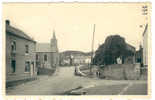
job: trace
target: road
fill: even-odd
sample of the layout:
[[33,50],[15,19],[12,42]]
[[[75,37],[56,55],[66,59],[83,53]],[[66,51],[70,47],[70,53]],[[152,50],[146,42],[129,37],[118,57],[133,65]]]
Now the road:
[[8,95],[60,95],[65,94],[63,95],[68,95],[68,93],[66,91],[72,90],[76,88],[80,87],[82,88],[75,90],[78,91],[87,91],[85,92],[89,95],[135,95],[143,95],[147,94],[147,81],[135,80],[130,81],[128,80],[103,80],[95,78],[90,78],[75,76],[74,73],[74,67],[59,67],[55,74],[52,76],[38,76],[38,80],[33,81],[22,84],[14,87],[8,88],[6,92],[7,92]]

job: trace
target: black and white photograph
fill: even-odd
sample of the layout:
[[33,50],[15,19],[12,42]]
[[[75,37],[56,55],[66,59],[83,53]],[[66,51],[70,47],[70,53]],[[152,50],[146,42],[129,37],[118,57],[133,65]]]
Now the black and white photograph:
[[6,96],[18,96],[23,95],[25,96],[30,95],[39,96],[45,95],[49,96],[58,95],[62,96],[67,95],[67,96],[96,95],[106,96],[110,95],[115,96],[119,95],[124,96],[149,96],[151,91],[150,82],[150,77],[151,73],[150,68],[150,33],[151,35],[150,26],[151,26],[150,21],[151,3],[147,2],[140,3],[135,3],[3,3],[2,23],[4,28],[3,33],[5,37],[4,46],[4,51],[3,82]]

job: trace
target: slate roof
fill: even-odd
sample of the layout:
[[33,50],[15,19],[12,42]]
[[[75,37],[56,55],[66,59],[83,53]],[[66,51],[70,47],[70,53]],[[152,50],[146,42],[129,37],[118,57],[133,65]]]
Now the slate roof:
[[57,51],[53,46],[52,48],[50,43],[37,43],[36,46],[36,52],[57,52]]
[[29,36],[22,31],[16,28],[9,25],[6,25],[6,33],[8,33],[14,35],[18,37],[23,38],[30,41],[37,42],[35,41]]
[[133,51],[131,52],[136,52],[136,51],[135,47],[127,43],[127,45],[126,45],[128,50]]

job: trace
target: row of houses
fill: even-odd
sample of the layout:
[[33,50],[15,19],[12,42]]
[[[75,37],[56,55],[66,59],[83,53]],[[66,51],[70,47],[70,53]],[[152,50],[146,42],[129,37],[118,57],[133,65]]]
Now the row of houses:
[[64,66],[65,65],[86,65],[87,63],[87,65],[91,63],[91,56],[79,55],[70,55],[72,56],[67,56],[63,57],[61,61],[60,60],[60,65]]
[[90,53],[87,53],[79,51],[63,51],[65,52],[61,52],[60,55],[60,65],[63,66],[77,65],[81,65],[82,63],[82,65],[86,64],[90,64],[91,60],[91,56]]
[[6,82],[8,82],[18,80],[22,80],[24,79],[36,77],[38,72],[38,68],[45,68],[49,69],[54,68],[57,66],[58,66],[59,60],[58,62],[59,57],[59,53],[57,45],[57,40],[55,34],[55,32],[53,32],[53,36],[50,42],[51,43],[38,43],[33,39],[22,31],[22,30],[16,28],[10,25],[10,21],[8,20],[6,20],[6,42]]

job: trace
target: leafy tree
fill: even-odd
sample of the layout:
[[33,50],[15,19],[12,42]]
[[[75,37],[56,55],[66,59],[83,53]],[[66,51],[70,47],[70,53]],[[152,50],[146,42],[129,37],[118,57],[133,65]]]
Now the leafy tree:
[[116,59],[119,57],[125,58],[126,57],[131,54],[133,53],[131,52],[130,51],[126,49],[126,45],[127,45],[124,38],[118,35],[110,35],[112,36],[108,36],[106,39],[104,44],[100,45],[98,49],[96,50],[94,59],[93,60],[93,64],[100,65],[105,65],[103,64],[107,65],[116,63]]

